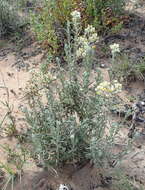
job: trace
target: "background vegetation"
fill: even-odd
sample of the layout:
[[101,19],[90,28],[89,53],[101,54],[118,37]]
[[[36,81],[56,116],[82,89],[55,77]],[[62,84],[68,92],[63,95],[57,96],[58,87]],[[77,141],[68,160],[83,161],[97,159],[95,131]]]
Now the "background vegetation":
[[106,1],[102,0],[84,0],[54,0],[52,1],[48,0],[44,0],[44,4],[37,12],[32,14],[31,25],[32,23],[34,33],[36,34],[37,38],[40,42],[42,42],[43,47],[48,49],[55,53],[59,52],[59,50],[63,51],[64,41],[66,37],[66,30],[67,22],[71,17],[71,12],[74,10],[78,10],[81,14],[81,20],[83,28],[87,26],[88,24],[92,24],[96,29],[97,31],[102,33],[102,34],[108,31],[112,28],[117,28],[117,26],[121,26],[123,22],[122,23],[121,17],[120,17],[123,11],[123,8],[125,4],[124,0],[110,0]]

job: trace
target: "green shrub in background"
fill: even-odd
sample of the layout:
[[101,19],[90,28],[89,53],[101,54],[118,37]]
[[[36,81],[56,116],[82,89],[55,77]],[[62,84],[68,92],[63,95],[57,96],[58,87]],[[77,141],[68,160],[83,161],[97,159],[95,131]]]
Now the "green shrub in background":
[[[57,168],[66,164],[75,164],[82,163],[87,160],[91,160],[96,164],[103,166],[106,166],[113,157],[112,151],[115,137],[118,132],[118,126],[108,126],[108,111],[107,107],[110,106],[111,100],[109,97],[104,96],[96,92],[101,92],[101,89],[109,90],[110,84],[107,83],[108,88],[100,85],[100,88],[98,85],[102,80],[99,71],[94,73],[94,79],[91,81],[92,67],[94,56],[92,45],[93,45],[92,39],[95,40],[98,38],[95,34],[95,30],[92,26],[88,26],[85,30],[84,35],[80,35],[80,12],[75,11],[71,14],[73,17],[73,23],[67,25],[67,34],[68,40],[65,45],[64,50],[66,55],[65,60],[67,63],[67,69],[59,68],[59,72],[54,76],[46,71],[45,70],[46,67],[42,67],[42,70],[38,73],[34,72],[28,86],[27,92],[30,108],[25,111],[26,115],[26,119],[30,127],[29,135],[30,137],[30,143],[32,147],[31,151],[34,158],[36,158],[45,168],[50,166]],[[81,55],[82,59],[82,69],[77,62]],[[56,61],[58,66],[61,65],[61,61],[57,56]],[[50,64],[52,57],[49,57]],[[73,31],[69,29],[73,26]],[[71,35],[73,32],[73,41]],[[96,89],[97,85],[100,91]],[[115,155],[115,159],[117,159],[117,155]],[[115,89],[115,86],[111,89]]]
[[105,30],[109,27],[111,28],[119,24],[120,24],[119,16],[123,11],[124,6],[125,4],[125,0],[90,0],[85,0],[86,8],[87,17],[87,21],[91,21],[95,27],[101,31]]
[[12,5],[14,4],[10,1],[4,0],[0,0],[0,36],[1,36],[5,34],[11,34],[9,33],[17,31],[21,28],[20,27],[24,25],[24,19],[22,19],[22,18],[18,13],[17,8]]
[[56,53],[58,50],[60,53],[60,47],[63,46],[65,37],[66,35],[66,30],[65,32],[67,20],[70,19],[70,14],[73,9],[75,9],[76,6],[78,1],[81,1],[79,0],[53,0],[44,0],[44,4],[43,7],[34,13],[32,13],[31,19],[31,23],[32,29],[36,35],[37,39],[41,42],[43,47],[49,49],[51,52]]
[[121,26],[122,24],[118,17],[122,11],[124,6],[124,0],[106,0],[108,1],[100,0],[44,0],[44,3],[42,7],[37,12],[32,14],[31,24],[33,30],[36,35],[37,39],[41,42],[42,42],[43,46],[44,47],[50,50],[55,53],[59,51],[57,50],[63,49],[64,44],[64,40],[66,36],[66,32],[65,32],[67,20],[70,19],[70,14],[73,10],[77,10],[81,12],[82,21],[83,27],[86,27],[90,23],[94,25],[98,31],[105,32],[107,28],[111,27],[111,28],[116,26],[117,25]]

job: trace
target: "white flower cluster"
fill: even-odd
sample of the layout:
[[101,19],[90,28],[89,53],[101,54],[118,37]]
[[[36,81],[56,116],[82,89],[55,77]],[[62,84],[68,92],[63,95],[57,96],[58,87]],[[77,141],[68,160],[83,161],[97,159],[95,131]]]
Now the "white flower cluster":
[[120,52],[120,49],[119,44],[113,43],[115,44],[111,44],[110,47],[112,55],[113,55]]
[[99,39],[99,38],[96,32],[95,33],[95,28],[91,25],[87,25],[89,26],[85,29],[85,33],[84,34],[87,38],[89,43],[97,42]]
[[102,95],[108,97],[112,95],[112,94],[116,94],[120,92],[121,92],[122,88],[122,84],[118,83],[117,79],[116,81],[115,79],[112,83],[105,81],[99,84],[95,90],[98,95]]
[[81,44],[81,48],[80,46],[79,48],[76,52],[77,59],[78,58],[82,58],[86,57],[87,53],[91,51],[92,50],[91,46],[87,43],[86,44],[84,40],[84,43]]
[[[79,37],[78,38],[78,48],[76,52],[77,59],[78,58],[82,58],[86,57],[87,53],[91,51],[93,46],[93,43],[97,42],[99,39],[97,33],[96,34],[95,29],[92,25],[88,25],[88,26],[85,30],[83,35]],[[80,27],[76,24],[80,23],[81,16],[80,12],[79,12],[75,10],[71,14],[73,23],[75,27]]]
[[91,51],[93,46],[93,43],[97,42],[99,39],[99,38],[96,32],[95,33],[95,28],[93,26],[89,25],[88,26],[85,30],[84,35],[79,37],[78,39],[78,43],[79,47],[77,51],[76,52],[77,57],[80,58],[84,58],[87,54],[87,53]]
[[91,25],[87,25],[89,26],[85,29],[85,34],[91,34],[95,32],[95,28]]
[[81,17],[81,16],[80,12],[79,12],[75,10],[75,12],[74,10],[71,14],[73,23],[76,23],[80,21]]

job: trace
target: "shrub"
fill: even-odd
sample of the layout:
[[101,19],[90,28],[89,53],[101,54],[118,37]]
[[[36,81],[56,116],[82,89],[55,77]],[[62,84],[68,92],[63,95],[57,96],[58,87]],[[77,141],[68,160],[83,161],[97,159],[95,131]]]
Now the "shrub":
[[35,13],[33,13],[31,17],[31,21],[32,29],[36,35],[37,39],[41,42],[43,47],[48,49],[52,52],[57,54],[58,52],[63,51],[64,41],[66,38],[66,30],[67,22],[71,17],[70,13],[74,10],[79,10],[81,13],[81,18],[82,26],[85,27],[90,23],[94,25],[98,31],[104,32],[107,28],[117,26],[122,26],[122,23],[120,19],[119,21],[119,15],[123,9],[124,4],[124,0],[110,0],[106,1],[102,0],[66,0],[44,0],[44,4],[41,9]]
[[134,80],[135,78],[134,67],[131,61],[127,55],[120,55],[116,57],[111,66],[111,70],[110,71],[112,78],[115,78],[119,80],[119,81],[126,82],[130,80]]
[[[46,167],[51,166],[55,168],[62,166],[65,164],[77,164],[87,160],[93,160],[93,162],[102,166],[105,166],[113,156],[111,151],[114,144],[113,142],[118,130],[117,126],[108,128],[108,111],[107,107],[109,106],[111,97],[100,93],[101,90],[106,90],[106,93],[113,95],[113,92],[116,86],[112,86],[108,83],[112,91],[107,90],[110,88],[101,88],[101,84],[99,93],[96,93],[98,84],[102,81],[101,79],[100,72],[95,72],[95,76],[93,81],[91,81],[92,70],[92,66],[94,58],[92,43],[89,43],[89,39],[85,39],[85,44],[80,43],[80,41],[85,35],[80,36],[80,29],[79,31],[80,19],[79,14],[76,10],[73,14],[73,30],[70,31],[71,26],[68,22],[67,31],[68,40],[64,49],[66,55],[65,59],[67,63],[67,69],[60,68],[59,71],[54,78],[51,73],[44,71],[44,66],[42,71],[38,73],[33,73],[32,78],[29,82],[27,92],[30,108],[25,111],[27,121],[30,127],[30,143],[32,146],[32,153],[34,157],[38,159],[41,164]],[[83,48],[84,54],[82,54],[82,69],[76,62],[81,58],[76,55],[79,48]],[[89,35],[93,35],[94,30],[93,27],[88,26],[85,32],[93,33]],[[61,60],[57,56],[56,60],[59,67]],[[73,33],[73,41],[70,33]],[[116,154],[114,158],[118,158]],[[51,62],[51,56],[49,61]]]
[[120,81],[125,82],[137,80],[144,80],[145,76],[145,66],[144,61],[145,63],[145,58],[141,58],[140,60],[133,61],[128,55],[121,53],[120,54],[119,44],[116,44],[112,46],[111,44],[110,48],[114,47],[111,49],[112,55],[112,62],[110,72],[112,79],[115,78]]
[[79,0],[53,0],[44,0],[42,8],[37,11],[37,12],[32,14],[31,19],[31,23],[32,29],[36,35],[37,39],[41,42],[43,47],[48,49],[52,52],[57,52],[63,43],[65,36],[66,30],[65,32],[66,27],[66,23],[70,16],[71,11],[76,7],[77,2],[79,2]]
[[19,16],[21,15],[18,15],[18,13],[15,7],[14,8],[12,3],[11,5],[10,2],[6,0],[0,0],[0,36],[6,34],[10,34],[12,32],[18,31],[23,24],[24,24],[24,20]]
[[106,1],[102,0],[87,0],[85,1],[86,5],[86,9],[88,20],[90,20],[94,25],[95,26],[103,29],[103,30],[107,27],[111,25],[113,26],[117,24],[117,26],[119,21],[120,23],[118,16],[122,13],[125,2],[124,0],[110,0]]

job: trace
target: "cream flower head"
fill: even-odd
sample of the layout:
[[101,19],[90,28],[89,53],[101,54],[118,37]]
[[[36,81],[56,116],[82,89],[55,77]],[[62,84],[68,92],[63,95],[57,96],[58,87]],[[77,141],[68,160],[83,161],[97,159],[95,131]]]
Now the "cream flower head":
[[120,51],[120,49],[119,44],[115,43],[113,44],[111,44],[110,47],[112,54],[119,53]]
[[105,81],[99,84],[95,90],[98,95],[102,95],[108,97],[109,97],[113,94],[117,94],[117,93],[121,92],[122,88],[122,84],[118,83],[117,79],[116,81],[115,79],[112,83]]
[[73,23],[74,22],[76,22],[80,20],[81,19],[81,15],[80,12],[75,10],[75,12],[74,10],[71,14]]

